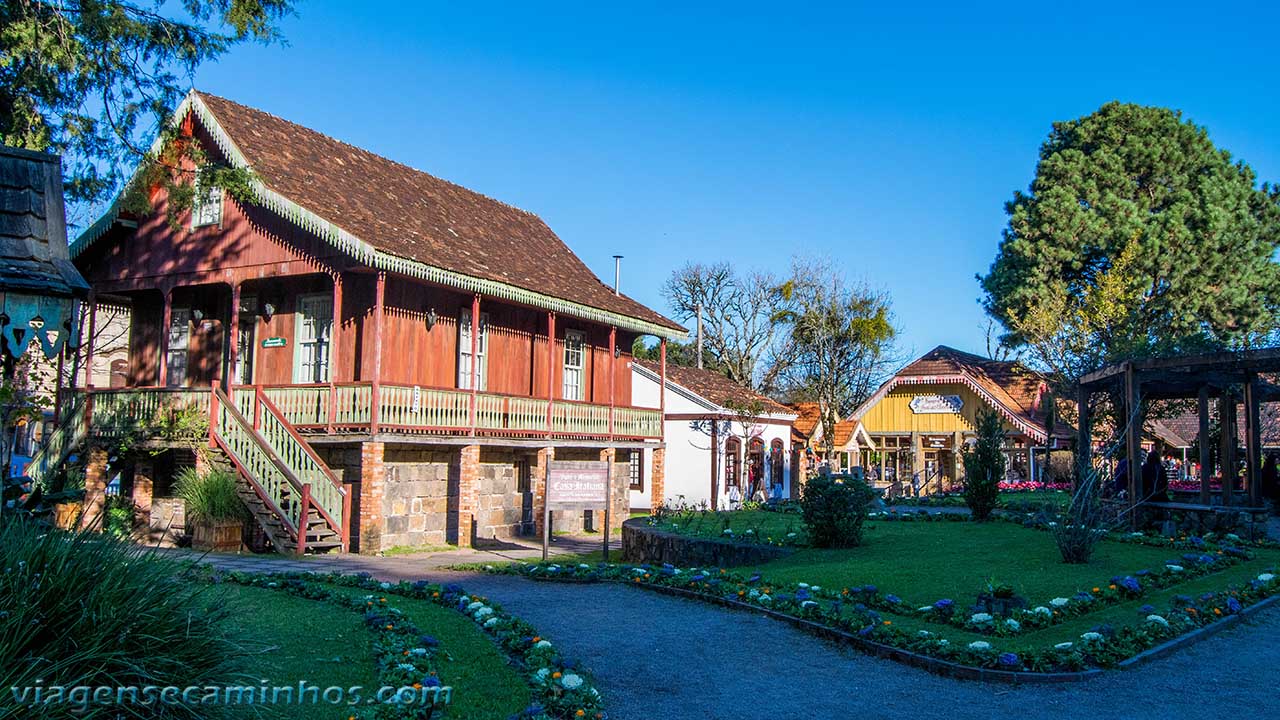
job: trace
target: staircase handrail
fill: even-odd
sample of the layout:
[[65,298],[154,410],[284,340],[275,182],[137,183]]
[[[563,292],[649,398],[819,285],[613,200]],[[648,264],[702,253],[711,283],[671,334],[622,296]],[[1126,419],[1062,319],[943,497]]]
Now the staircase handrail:
[[85,414],[88,399],[82,394],[77,394],[69,399],[56,428],[48,436],[28,464],[25,474],[36,482],[42,483],[48,478],[50,469],[65,460],[86,435]]
[[[305,486],[287,466],[261,435],[254,429],[252,423],[245,418],[220,388],[214,387],[213,394],[216,404],[215,413],[210,422],[211,434],[217,443],[237,467],[266,506],[278,517],[293,537],[298,541],[299,547],[303,547],[305,542],[306,512],[306,497]],[[221,419],[223,415],[231,419],[258,448],[287,482],[300,500],[297,520],[282,509],[261,482],[245,464],[247,458],[240,458],[224,436]]]
[[[261,406],[284,430],[290,440],[302,454],[306,467],[289,468],[297,477],[300,471],[303,477],[311,477],[316,474],[328,481],[333,491],[329,492],[311,485],[310,500],[312,505],[336,533],[345,538],[343,526],[336,518],[346,516],[344,510],[347,504],[347,491],[332,471],[313,449],[301,436],[276,405],[262,391],[260,387],[255,387],[255,399]],[[284,448],[277,448],[272,442],[272,438],[258,432],[266,443],[275,451],[279,457]],[[311,484],[300,480],[305,485]]]

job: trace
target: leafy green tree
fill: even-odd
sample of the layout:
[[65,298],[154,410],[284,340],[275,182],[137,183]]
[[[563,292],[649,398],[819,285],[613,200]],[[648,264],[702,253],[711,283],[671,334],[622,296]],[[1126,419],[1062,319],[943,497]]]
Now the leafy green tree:
[[[280,40],[277,22],[291,11],[291,0],[191,0],[132,3],[115,0],[8,0],[0,5],[0,141],[7,145],[63,155],[67,199],[72,205],[72,218],[123,189],[130,168],[139,165],[149,182],[166,185],[178,206],[190,207],[194,172],[208,161],[195,143],[168,143],[165,153],[149,153],[147,140],[158,131],[163,139],[177,136],[170,117],[199,64],[218,58],[234,45],[249,40],[268,43]],[[214,168],[215,183],[242,197],[249,187],[245,172]]]
[[1027,193],[1017,192],[1005,208],[1009,218],[996,259],[982,282],[984,308],[1006,328],[1009,341],[1030,351],[1030,359],[1052,373],[1059,384],[1068,387],[1082,374],[1122,359],[1170,353],[1248,347],[1276,330],[1280,295],[1280,268],[1273,259],[1280,242],[1280,188],[1258,184],[1250,167],[1212,144],[1206,130],[1169,109],[1111,102],[1086,117],[1056,124],[1041,149],[1035,178]]
[[1002,451],[1007,436],[1000,415],[995,410],[985,409],[977,413],[976,443],[964,451],[965,484],[964,499],[971,511],[974,520],[981,521],[988,519],[998,503],[998,484],[1006,475],[1006,458]]

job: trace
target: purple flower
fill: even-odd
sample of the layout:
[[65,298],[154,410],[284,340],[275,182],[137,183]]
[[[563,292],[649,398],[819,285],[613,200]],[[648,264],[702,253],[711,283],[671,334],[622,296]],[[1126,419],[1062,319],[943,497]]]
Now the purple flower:
[[1156,613],[1156,608],[1152,605],[1146,604],[1138,609],[1139,614],[1144,615],[1148,615]]
[[935,602],[934,605],[935,609],[942,610],[946,610],[952,608],[954,604],[953,600],[949,599],[942,599]]
[[441,684],[440,680],[434,675],[426,675],[421,682],[424,687],[439,687]]
[[901,599],[896,596],[897,595],[889,594],[885,596],[886,601],[892,604],[897,604],[901,603]]
[[870,635],[876,629],[876,625],[869,625],[857,631],[860,637],[866,637]]
[[1137,593],[1141,592],[1141,586],[1138,580],[1131,576],[1126,576],[1121,580],[1120,585],[1126,590],[1132,593]]
[[1009,667],[1015,667],[1020,666],[1020,661],[1018,655],[1014,653],[1004,653],[998,656],[997,662],[1002,666]]
[[1233,597],[1228,599],[1227,604],[1228,610],[1232,613],[1238,613],[1241,611],[1242,607],[1240,603],[1236,598]]

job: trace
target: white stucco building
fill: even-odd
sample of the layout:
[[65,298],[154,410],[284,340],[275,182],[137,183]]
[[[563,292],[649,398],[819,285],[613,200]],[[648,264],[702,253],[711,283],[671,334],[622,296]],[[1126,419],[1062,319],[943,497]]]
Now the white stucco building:
[[[663,430],[665,448],[665,479],[661,498],[652,497],[653,449],[632,454],[631,505],[635,510],[649,509],[653,502],[731,507],[754,496],[786,498],[791,495],[792,444],[790,427],[797,416],[793,410],[739,385],[716,372],[668,365]],[[632,403],[639,407],[661,408],[660,376],[657,364],[636,360],[632,365]]]

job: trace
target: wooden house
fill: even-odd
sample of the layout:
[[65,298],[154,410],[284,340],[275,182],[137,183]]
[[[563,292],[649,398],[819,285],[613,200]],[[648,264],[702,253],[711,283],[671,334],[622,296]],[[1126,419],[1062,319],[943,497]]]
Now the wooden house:
[[[261,111],[193,90],[177,110],[182,135],[202,144],[214,161],[254,172],[253,199],[244,203],[196,179],[196,204],[175,229],[166,219],[167,198],[160,188],[151,189],[151,212],[137,217],[115,207],[72,244],[72,259],[93,286],[92,301],[130,309],[127,388],[88,387],[64,408],[66,436],[88,448],[89,497],[103,481],[106,446],[124,431],[147,433],[157,417],[184,411],[208,415],[210,453],[235,466],[260,525],[278,548],[296,551],[332,548],[374,552],[396,546],[462,544],[534,531],[541,522],[545,472],[549,459],[608,460],[625,476],[633,451],[661,452],[661,409],[633,407],[629,350],[637,337],[683,338],[684,328],[606,285],[535,215]],[[136,495],[161,495],[172,468],[187,461],[176,451],[127,469]],[[613,518],[626,518],[627,490],[618,482]],[[582,513],[555,518],[556,529],[576,529]],[[86,352],[94,355],[92,314]]]

